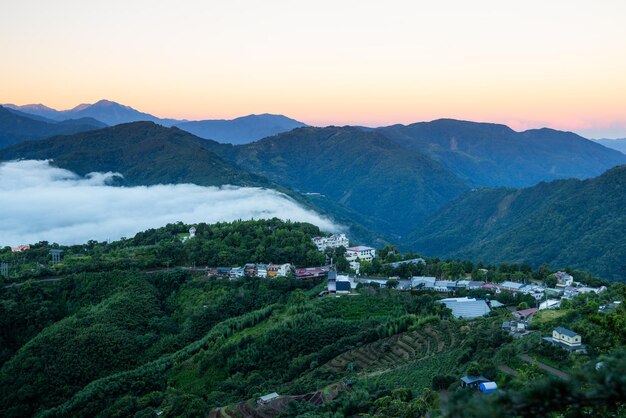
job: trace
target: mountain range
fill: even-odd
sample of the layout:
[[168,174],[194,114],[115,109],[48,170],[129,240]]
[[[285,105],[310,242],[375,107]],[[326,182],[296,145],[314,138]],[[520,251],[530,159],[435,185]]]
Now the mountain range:
[[487,123],[480,123],[447,119],[441,119],[430,122],[422,122],[409,125],[397,125],[380,128],[376,130],[407,148],[419,151],[439,162],[472,186],[493,186],[526,187],[540,182],[563,178],[585,178],[599,175],[613,166],[626,163],[624,155],[593,142],[573,133],[544,128],[518,132],[504,125]]
[[[237,144],[248,143],[299,127],[306,126],[306,124],[282,115],[265,114],[244,116],[230,120],[209,120],[189,121],[165,118],[161,118],[109,100],[101,100],[93,104],[82,104],[68,110],[59,111],[41,104],[34,104],[19,106],[12,104],[5,104],[4,107],[19,112],[23,116],[40,120],[44,118],[49,122],[71,119],[93,118],[109,126],[138,121],[150,121],[167,127],[176,126],[183,130],[205,139],[212,139],[220,142]],[[0,125],[0,133],[4,129]]]
[[107,126],[103,123],[91,118],[70,119],[59,122],[40,117],[33,118],[28,115],[18,111],[0,106],[0,149],[23,141],[40,139],[56,135],[67,135],[90,130],[100,129]]
[[624,154],[626,154],[626,138],[622,138],[618,139],[595,139],[594,142],[596,142],[608,148],[610,148],[618,151]]
[[613,280],[623,280],[626,276],[626,242],[624,238],[626,225],[626,164],[612,169],[598,177],[585,180],[570,179],[538,184],[532,187],[519,190],[502,188],[477,190],[466,193],[443,208],[413,232],[410,247],[429,255],[456,258],[468,258],[493,262],[521,263],[526,262],[534,266],[547,262],[558,268],[567,266],[591,272]]
[[[0,108],[0,127],[9,126],[18,137],[3,141],[5,146],[21,141],[68,133],[68,129],[90,130],[86,132],[25,142],[0,150],[0,160],[25,159],[52,159],[54,164],[82,175],[95,171],[115,171],[124,175],[123,184],[193,183],[206,186],[231,185],[273,188],[350,228],[352,239],[374,245],[393,243],[405,249],[416,249],[430,255],[451,257],[464,256],[477,260],[564,264],[581,267],[614,278],[623,275],[618,259],[626,255],[622,244],[608,238],[623,236],[623,202],[618,201],[624,190],[600,180],[551,181],[562,178],[591,178],[626,162],[626,156],[574,134],[546,129],[516,132],[505,126],[445,119],[430,122],[370,129],[355,127],[300,127],[249,143],[234,145],[200,138],[177,127],[165,127],[155,122],[136,122],[100,129],[85,123],[99,124],[92,119],[58,122],[42,116],[25,117],[20,110]],[[588,248],[602,249],[603,256],[590,252]],[[565,237],[568,246],[557,244]],[[576,230],[567,229],[566,225],[576,225]],[[585,246],[568,245],[583,241]]]
[[230,120],[209,120],[193,121],[178,123],[175,126],[202,138],[215,140],[222,143],[241,144],[249,143],[270,136],[289,131],[296,128],[306,126],[306,124],[282,115],[262,114],[260,115],[250,115],[237,118]]

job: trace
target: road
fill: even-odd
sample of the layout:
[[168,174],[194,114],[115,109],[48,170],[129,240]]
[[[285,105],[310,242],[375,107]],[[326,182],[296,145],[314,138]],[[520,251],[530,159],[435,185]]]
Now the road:
[[569,374],[540,362],[532,358],[526,354],[520,354],[519,357],[523,360],[527,362],[532,364],[536,364],[539,368],[551,374],[564,380],[568,380],[572,377]]

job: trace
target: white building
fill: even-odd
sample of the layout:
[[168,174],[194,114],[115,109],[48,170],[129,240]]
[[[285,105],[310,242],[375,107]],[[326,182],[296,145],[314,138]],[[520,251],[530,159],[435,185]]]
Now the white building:
[[365,246],[358,246],[354,247],[347,248],[345,257],[347,261],[354,261],[358,259],[362,261],[372,261],[376,255],[376,251],[374,248]]
[[257,264],[257,277],[264,278],[265,278],[268,276],[267,265],[268,264]]
[[560,271],[557,272],[552,275],[557,279],[557,283],[556,286],[562,287],[571,286],[573,283],[573,276],[567,273]]
[[190,239],[195,237],[196,231],[196,229],[193,225],[189,230],[189,237]]
[[289,263],[279,265],[277,272],[277,276],[281,277],[285,277],[292,272],[292,265]]
[[334,234],[329,237],[316,237],[312,238],[313,243],[315,244],[320,252],[323,252],[327,248],[337,248],[341,246],[348,248],[349,244],[349,240],[345,234]]

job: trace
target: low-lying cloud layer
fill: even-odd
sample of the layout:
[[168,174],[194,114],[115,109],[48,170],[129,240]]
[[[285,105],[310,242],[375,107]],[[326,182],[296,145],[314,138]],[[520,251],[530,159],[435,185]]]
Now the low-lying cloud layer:
[[220,187],[203,187],[191,184],[165,185],[133,187],[114,187],[106,184],[116,173],[93,173],[83,178],[69,171],[51,166],[47,161],[26,160],[0,164],[0,246],[34,243],[44,240],[64,244],[77,244],[93,239],[100,241],[108,239],[114,240],[124,236],[129,237],[140,231],[178,221],[189,223],[228,221],[239,219],[279,218],[312,223],[327,231],[333,231],[339,228],[329,220],[300,206],[284,195],[275,191],[256,188]]

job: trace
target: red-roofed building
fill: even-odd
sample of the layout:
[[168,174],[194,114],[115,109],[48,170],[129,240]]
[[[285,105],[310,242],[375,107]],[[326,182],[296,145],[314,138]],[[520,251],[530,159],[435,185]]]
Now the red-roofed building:
[[521,310],[514,312],[513,315],[517,318],[521,320],[526,320],[533,316],[538,310],[537,308],[528,308],[530,309]]

